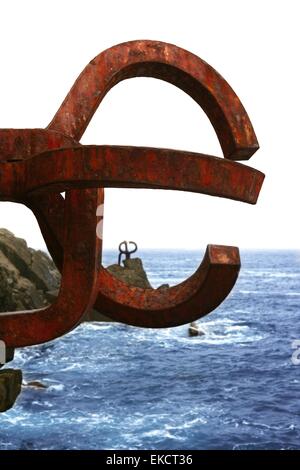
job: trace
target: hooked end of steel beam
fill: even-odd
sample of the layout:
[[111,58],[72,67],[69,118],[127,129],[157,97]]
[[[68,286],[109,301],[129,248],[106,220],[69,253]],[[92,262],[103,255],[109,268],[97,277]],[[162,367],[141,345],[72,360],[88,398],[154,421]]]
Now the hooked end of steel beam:
[[241,267],[241,263],[239,251],[238,247],[231,246],[215,245],[208,245],[206,251],[207,251],[206,255],[208,256],[210,264],[214,265],[214,264],[218,265],[223,264]]

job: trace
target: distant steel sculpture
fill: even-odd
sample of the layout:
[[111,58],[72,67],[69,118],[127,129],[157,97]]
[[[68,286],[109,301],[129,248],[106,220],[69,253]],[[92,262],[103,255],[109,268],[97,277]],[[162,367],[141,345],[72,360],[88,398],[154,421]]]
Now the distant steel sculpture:
[[[119,244],[119,249],[118,264],[121,265],[122,254],[123,255],[125,255],[125,260],[130,259],[131,255],[136,252],[138,248],[136,243],[133,241],[128,241],[130,242],[124,241]],[[129,245],[131,245],[129,244],[133,245],[133,249],[131,251],[128,246]],[[123,247],[124,245],[124,249]]]
[[[227,82],[209,65],[198,57],[187,51],[170,44],[154,41],[139,40],[117,45],[103,52],[91,61],[79,76],[49,125],[46,129],[0,129],[0,200],[23,203],[32,210],[36,217],[49,251],[63,276],[58,299],[49,307],[30,311],[0,313],[0,338],[9,349],[46,342],[67,333],[78,324],[89,308],[93,307],[118,321],[142,327],[169,327],[191,322],[211,312],[226,298],[236,281],[240,267],[239,251],[236,247],[209,245],[199,268],[192,276],[177,286],[160,290],[131,287],[116,278],[101,266],[102,239],[101,233],[105,187],[124,188],[145,188],[190,191],[255,204],[265,176],[260,172],[235,161],[249,159],[259,147],[251,122],[239,99]],[[152,148],[102,145],[92,146],[81,145],[80,140],[97,108],[108,91],[122,80],[140,76],[158,78],[179,87],[194,99],[203,109],[213,125],[223,150],[224,159],[186,151]],[[60,194],[65,191],[65,198]]]

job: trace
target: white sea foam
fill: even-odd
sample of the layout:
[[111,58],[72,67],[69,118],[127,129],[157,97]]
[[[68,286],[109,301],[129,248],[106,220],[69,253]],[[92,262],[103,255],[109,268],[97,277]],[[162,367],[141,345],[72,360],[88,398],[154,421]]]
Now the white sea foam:
[[239,290],[238,293],[240,294],[244,294],[248,295],[249,294],[264,294],[263,292],[255,290]]
[[300,273],[292,273],[276,272],[272,272],[270,273],[269,273],[268,277],[275,278],[296,278],[300,277]]
[[27,413],[19,415],[18,412],[18,410],[14,409],[1,415],[1,423],[5,423],[15,425],[22,425],[23,422],[27,422]]
[[187,440],[183,437],[178,435],[170,433],[166,428],[162,429],[156,429],[149,431],[143,432],[141,435],[141,437],[145,438],[151,438],[153,437],[158,438],[162,438],[175,439],[178,441],[183,441]]
[[198,326],[206,333],[202,336],[196,336],[192,338],[188,336],[188,324],[174,329],[168,329],[156,331],[151,333],[149,330],[141,330],[130,339],[130,341],[153,342],[155,337],[155,344],[160,346],[165,349],[171,349],[177,346],[175,344],[181,344],[190,347],[194,347],[200,344],[217,344],[246,343],[259,341],[265,337],[265,336],[252,330],[248,325],[239,323],[229,318],[220,318],[213,320],[201,321]]
[[48,388],[49,391],[63,391],[65,387],[63,384],[56,384],[54,385],[50,385]]
[[180,425],[166,425],[166,429],[171,430],[173,430],[178,429],[176,430],[187,429],[192,428],[199,424],[207,424],[208,422],[208,420],[203,417],[198,416],[196,418],[186,421],[184,419]]
[[279,431],[280,430],[284,428],[281,426],[276,426],[265,424],[267,423],[250,422],[246,420],[243,420],[242,423],[243,425],[256,427],[257,428],[266,428],[266,429]]
[[210,337],[206,338],[204,337],[202,341],[205,344],[212,344],[217,345],[239,343],[248,343],[260,341],[265,338],[263,337],[265,336],[259,334],[250,336],[240,335],[231,335],[225,336],[213,334],[211,334]]
[[249,330],[249,327],[246,325],[230,325],[232,326],[225,327],[225,331],[228,332],[233,332],[240,331],[245,332],[245,330]]
[[281,271],[276,271],[269,269],[271,270],[264,270],[266,271],[260,270],[244,270],[241,275],[240,277],[241,279],[246,278],[252,277],[267,278],[295,278],[300,277],[300,273],[296,272],[296,273],[285,272]]
[[112,325],[113,327],[113,322],[109,323],[89,322],[85,322],[87,323],[82,324],[83,329],[87,330],[88,331],[99,331],[97,330],[103,331],[111,329]]

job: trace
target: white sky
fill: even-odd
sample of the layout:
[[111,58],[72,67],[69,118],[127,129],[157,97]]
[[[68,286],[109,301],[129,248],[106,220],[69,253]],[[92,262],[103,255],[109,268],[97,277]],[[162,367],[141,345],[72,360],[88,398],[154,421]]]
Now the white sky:
[[[0,4],[1,23],[0,34],[1,53],[0,128],[44,127],[49,123],[77,76],[89,61],[103,50],[121,42],[136,39],[153,39],[173,43],[194,53],[212,65],[232,86],[247,110],[260,143],[260,150],[246,163],[267,174],[257,206],[201,195],[171,191],[111,189],[106,191],[104,234],[105,248],[115,247],[124,239],[135,240],[141,248],[203,248],[209,243],[236,245],[242,248],[300,248],[299,217],[300,187],[299,183],[300,67],[300,1],[259,0],[246,2],[238,0],[184,0],[119,1],[71,0],[11,0]],[[176,148],[222,156],[217,138],[207,117],[195,102],[177,88],[158,80],[140,78],[124,81],[111,90],[100,106],[82,139],[84,144],[122,144]],[[34,217],[23,205],[0,202],[0,224],[26,239],[32,247],[43,248],[44,244]]]

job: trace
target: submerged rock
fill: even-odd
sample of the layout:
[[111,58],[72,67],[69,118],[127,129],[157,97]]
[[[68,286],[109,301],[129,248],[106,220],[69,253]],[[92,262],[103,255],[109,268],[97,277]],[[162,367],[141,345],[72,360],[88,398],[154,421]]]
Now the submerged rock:
[[31,387],[37,389],[47,389],[48,387],[46,385],[39,381],[35,380],[36,381],[25,382],[21,385],[24,387]]
[[205,335],[205,333],[199,326],[196,322],[191,322],[190,327],[189,325],[188,333],[190,337],[197,336],[201,336]]
[[22,380],[22,371],[18,369],[14,370],[15,369],[4,369],[0,371],[0,412],[4,412],[11,408],[14,404],[21,390]]

